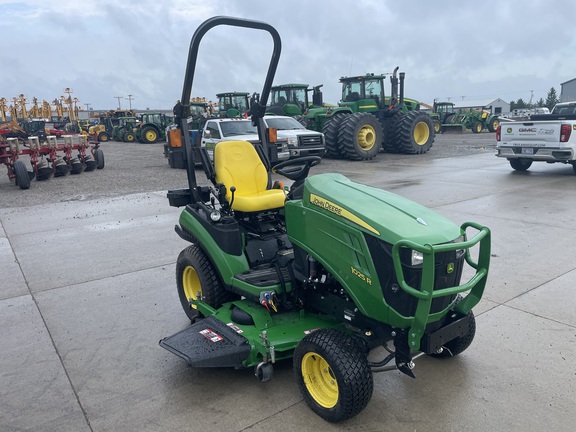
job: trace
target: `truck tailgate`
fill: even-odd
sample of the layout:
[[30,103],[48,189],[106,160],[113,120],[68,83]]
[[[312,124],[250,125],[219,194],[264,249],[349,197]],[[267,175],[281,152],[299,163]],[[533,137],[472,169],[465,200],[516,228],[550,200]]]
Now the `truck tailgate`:
[[525,146],[529,146],[546,147],[544,146],[558,147],[560,140],[561,126],[562,122],[557,122],[548,121],[544,122],[523,122],[505,123],[501,125],[501,145]]

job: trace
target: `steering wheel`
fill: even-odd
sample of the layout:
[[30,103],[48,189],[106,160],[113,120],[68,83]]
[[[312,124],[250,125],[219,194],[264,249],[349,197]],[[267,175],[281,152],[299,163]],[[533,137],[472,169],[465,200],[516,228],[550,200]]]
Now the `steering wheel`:
[[293,181],[298,182],[306,178],[308,175],[310,168],[319,164],[321,160],[321,158],[317,156],[306,156],[295,159],[284,161],[272,167],[272,172],[277,173]]

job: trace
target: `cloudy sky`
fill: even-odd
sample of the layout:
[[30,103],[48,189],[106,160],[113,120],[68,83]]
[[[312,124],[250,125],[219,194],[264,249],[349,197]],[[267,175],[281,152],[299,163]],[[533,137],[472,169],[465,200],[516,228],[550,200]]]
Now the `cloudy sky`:
[[[162,0],[28,0],[22,1],[0,0],[0,65],[0,96],[9,100],[20,94],[50,101],[62,95],[64,87],[72,88],[83,108],[110,109],[119,107],[127,108],[132,94],[132,108],[170,109],[180,97],[191,37],[198,25],[212,16],[225,15],[264,21],[274,26],[282,37],[282,54],[274,84],[292,82],[323,85],[325,102],[337,103],[340,97],[339,77],[368,73],[389,73],[397,66],[406,73],[406,96],[431,104],[435,100],[453,100],[491,98],[537,100],[544,98],[553,86],[560,95],[561,83],[576,78],[576,34],[573,30],[576,2],[569,0],[476,1],[386,0]],[[213,99],[216,93],[224,91],[260,92],[273,45],[267,32],[218,26],[208,32],[201,44],[192,95]]]

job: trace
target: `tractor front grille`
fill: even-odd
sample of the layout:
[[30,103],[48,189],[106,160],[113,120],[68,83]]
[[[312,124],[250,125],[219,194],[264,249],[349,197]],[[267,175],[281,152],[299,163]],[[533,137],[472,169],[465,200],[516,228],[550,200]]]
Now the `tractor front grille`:
[[[372,236],[366,235],[367,241],[381,285],[382,292],[386,303],[403,316],[410,317],[415,315],[418,300],[400,288],[394,269],[391,252],[392,246]],[[450,251],[436,254],[435,259],[434,290],[457,286],[460,284],[465,258],[463,251]],[[422,266],[410,266],[410,250],[404,250],[401,259],[405,280],[412,287],[419,289],[422,279]],[[446,308],[457,296],[451,295],[432,299],[430,313],[438,312]]]

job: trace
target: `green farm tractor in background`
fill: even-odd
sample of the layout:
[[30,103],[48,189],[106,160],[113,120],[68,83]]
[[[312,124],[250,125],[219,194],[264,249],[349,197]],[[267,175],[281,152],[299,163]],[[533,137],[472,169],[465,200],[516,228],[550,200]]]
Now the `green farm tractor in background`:
[[[266,110],[266,114],[284,115],[294,117],[301,121],[307,118],[302,116],[306,111],[312,108],[320,108],[324,107],[323,98],[321,90],[322,85],[315,86],[311,88],[306,84],[284,84],[271,87],[271,101]],[[312,101],[309,100],[308,93],[312,91]]]
[[112,136],[113,141],[134,142],[136,139],[137,122],[138,122],[137,118],[132,116],[128,117],[120,117],[116,119],[118,123],[113,127]]
[[164,114],[159,112],[147,112],[142,114],[141,113],[140,122],[136,131],[135,139],[142,143],[151,144],[160,141],[164,141],[166,138],[166,128],[172,121],[172,119]]
[[[197,183],[189,129],[190,105],[178,107],[176,129],[170,131],[186,150],[188,187],[168,191],[169,205],[183,208],[175,232],[190,245],[179,254],[176,264],[177,290],[184,312],[193,325],[160,341],[162,347],[182,358],[192,367],[254,368],[256,377],[263,382],[272,380],[274,363],[292,359],[296,379],[304,400],[312,410],[327,421],[336,422],[353,417],[364,409],[373,395],[373,372],[398,369],[413,378],[414,358],[425,354],[439,359],[460,354],[473,342],[476,325],[472,309],[481,299],[487,278],[490,258],[490,229],[471,222],[458,226],[433,211],[392,193],[351,181],[339,173],[307,175],[320,160],[316,155],[293,159],[271,166],[266,156],[274,131],[265,128],[264,116],[281,49],[280,35],[267,23],[228,17],[213,17],[199,26],[191,41],[181,100],[190,99],[200,40],[210,29],[223,25],[267,31],[273,39],[273,52],[261,95],[251,107],[252,120],[257,126],[261,144],[253,145],[245,141],[223,141],[216,145],[212,162],[204,148],[199,151],[208,184]],[[365,101],[371,84],[377,85],[381,78],[356,80]],[[360,114],[377,122],[365,121],[374,131],[379,118],[361,111],[343,117],[342,124]],[[293,184],[285,189],[271,179],[272,172],[287,178]],[[353,101],[360,111],[367,102]]]
[[218,98],[219,116],[233,118],[245,116],[249,109],[249,93],[245,92],[227,92],[223,93],[216,94]]
[[454,103],[450,102],[435,102],[433,108],[433,112],[430,114],[433,122],[434,128],[436,133],[441,133],[453,131],[462,132],[466,129],[470,130],[474,133],[479,133],[486,129],[490,132],[495,132],[499,125],[499,119],[497,115],[493,115],[489,111],[478,109],[455,109]]
[[340,78],[342,86],[342,99],[337,107],[310,107],[303,115],[302,123],[307,127],[325,133],[327,155],[334,157],[355,160],[364,160],[374,158],[381,149],[388,152],[418,154],[425,153],[432,147],[435,138],[432,122],[428,115],[420,111],[418,102],[412,99],[404,98],[404,72],[397,77],[397,67],[390,78],[392,87],[390,96],[385,96],[384,87],[385,75],[368,74],[363,76],[345,77]]

